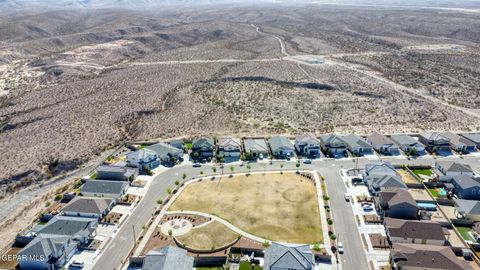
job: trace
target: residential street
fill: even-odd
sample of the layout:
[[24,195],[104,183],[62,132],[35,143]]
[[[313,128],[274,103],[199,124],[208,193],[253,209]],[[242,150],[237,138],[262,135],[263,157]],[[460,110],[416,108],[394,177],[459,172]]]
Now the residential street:
[[[331,201],[335,229],[340,241],[344,243],[345,253],[340,256],[343,269],[348,270],[367,269],[366,257],[350,205],[345,202],[343,195],[346,189],[339,174],[340,168],[352,168],[356,166],[362,168],[376,159],[359,158],[358,160],[346,159],[327,159],[315,160],[310,164],[302,164],[299,169],[305,169],[316,170],[326,178],[327,186]],[[142,226],[146,224],[157,206],[156,200],[167,197],[167,187],[174,187],[174,181],[180,179],[183,173],[187,174],[187,179],[198,176],[202,170],[205,176],[213,174],[212,165],[203,165],[199,168],[194,168],[189,164],[172,168],[158,175],[152,182],[145,196],[139,205],[121,227],[117,234],[100,254],[94,269],[104,270],[109,269],[118,269],[122,262],[127,256],[133,245],[133,231],[135,231],[135,238],[139,236]],[[265,161],[257,163],[250,163],[251,167],[250,171],[297,170],[294,161],[274,161],[271,165]],[[422,165],[432,165],[435,161],[431,156],[412,160],[396,157],[382,157],[382,161],[389,161],[397,165],[409,164]],[[460,157],[439,158],[445,160],[453,160],[470,164],[475,171],[480,172],[480,157],[476,156]],[[230,173],[230,166],[234,165],[234,172],[248,172],[247,167],[237,164],[225,164],[224,174]],[[222,171],[217,164],[217,174],[221,174]]]

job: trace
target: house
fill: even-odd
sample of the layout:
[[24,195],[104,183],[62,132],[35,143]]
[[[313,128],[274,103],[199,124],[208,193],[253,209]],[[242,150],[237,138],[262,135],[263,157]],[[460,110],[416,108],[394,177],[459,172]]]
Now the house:
[[353,154],[357,156],[361,156],[367,154],[373,154],[373,148],[364,138],[359,136],[355,134],[348,134],[350,135],[343,136],[342,139],[346,142],[348,146],[348,150]]
[[363,174],[363,179],[371,194],[375,195],[379,192],[386,189],[396,188],[400,188],[407,189],[406,185],[403,181],[401,176],[395,169],[391,162],[374,162],[366,165],[365,170]]
[[120,181],[98,180],[87,180],[80,190],[82,195],[86,197],[91,197],[110,198],[116,200],[114,201],[119,201],[120,199],[125,193],[129,186],[127,182]]
[[153,151],[148,149],[139,149],[139,150],[129,153],[126,155],[127,159],[127,165],[133,167],[139,168],[141,170],[151,170],[159,166],[160,165],[160,161],[157,154]]
[[390,189],[384,190],[379,193],[377,198],[375,198],[376,202],[376,207],[379,213],[385,217],[395,218],[400,219],[405,219],[412,220],[417,219],[419,208],[416,202],[410,193],[406,189],[396,188],[392,188]]
[[321,148],[327,156],[336,158],[341,157],[343,157],[347,156],[347,152],[348,144],[340,137],[336,135],[332,134],[328,135],[324,135],[320,137]]
[[139,172],[138,168],[128,167],[124,166],[108,165],[102,165],[97,168],[96,174],[96,178],[99,179],[107,180],[122,181],[132,181],[138,176]]
[[444,230],[440,223],[431,221],[419,220],[408,220],[391,218],[387,217],[384,221],[387,236],[392,243],[411,243],[418,244],[437,245],[441,246],[445,245],[447,240],[444,235],[449,234],[447,230]]
[[214,139],[212,138],[201,137],[203,138],[197,138],[192,141],[192,156],[194,159],[201,158],[201,159],[206,158],[212,158],[216,155],[214,150],[215,146]]
[[273,242],[271,246],[264,251],[264,263],[263,270],[289,270],[293,269],[298,270],[311,270],[315,269],[315,265],[314,256],[311,250],[309,245],[301,245],[277,243]]
[[295,139],[295,148],[298,154],[307,157],[313,158],[317,158],[321,157],[321,149],[320,142],[321,141],[316,138],[309,136],[297,136]]
[[444,132],[446,133],[442,133],[442,135],[450,140],[450,147],[456,151],[460,153],[465,153],[465,154],[476,151],[476,143],[475,143],[464,137],[453,133],[451,132]]
[[402,134],[395,134],[397,135],[392,135],[390,136],[391,140],[395,142],[403,152],[404,152],[408,155],[424,155],[426,150],[425,146],[414,138],[408,135]]
[[278,158],[286,158],[288,159],[294,156],[295,148],[294,146],[287,137],[283,136],[274,136],[269,139],[269,143],[272,155]]
[[436,161],[435,166],[433,171],[437,177],[440,181],[450,182],[453,178],[453,176],[458,175],[464,174],[473,177],[474,173],[470,166],[471,165],[448,161]]
[[234,138],[226,137],[224,138],[219,138],[217,144],[218,151],[219,155],[223,156],[224,157],[240,157],[242,152],[242,146],[241,139],[237,138]]
[[450,139],[437,132],[431,132],[427,133],[423,133],[419,135],[419,140],[422,144],[426,146],[426,148],[429,152],[436,153],[447,153],[451,152],[450,147]]
[[156,153],[161,163],[161,164],[169,166],[176,164],[178,161],[182,161],[183,159],[184,151],[166,143],[158,143],[146,147],[146,149],[150,150]]
[[80,197],[77,196],[66,205],[62,210],[63,214],[66,216],[71,216],[86,217],[91,218],[100,219],[108,213],[112,209],[116,202],[112,199],[111,199]]
[[58,269],[63,267],[77,251],[79,246],[88,244],[94,238],[96,229],[98,223],[96,219],[60,216],[54,216],[51,220],[44,225],[38,225],[30,232],[33,236],[32,240],[18,253],[20,269],[30,269],[34,270],[43,269]]
[[245,138],[243,144],[244,142],[244,149],[246,153],[250,153],[251,154],[253,158],[257,158],[261,155],[266,158],[268,156],[269,150],[268,152],[268,147],[265,140],[262,138]]
[[173,246],[167,246],[157,250],[152,250],[147,253],[143,261],[142,270],[193,270],[194,258],[187,255],[187,251],[183,249]]
[[471,220],[475,222],[480,222],[480,201],[473,200],[455,199],[454,198],[455,206],[455,210],[456,214],[462,216],[466,219]]
[[365,140],[372,145],[375,150],[379,153],[386,155],[398,155],[399,153],[399,147],[389,138],[385,136],[378,133],[375,133],[365,138],[367,139]]
[[433,270],[437,269],[448,270],[473,270],[469,263],[463,260],[458,259],[450,246],[427,245],[394,243],[392,247],[390,264],[393,269],[404,270],[415,270],[424,269]]
[[451,183],[452,183],[454,187],[455,193],[460,199],[473,200],[480,200],[480,181],[476,179],[469,175],[463,174],[459,174],[452,177],[452,179]]
[[474,142],[476,144],[476,148],[480,150],[480,133],[464,133],[466,134],[461,134],[461,136],[469,140],[470,141]]
[[165,141],[166,144],[170,144],[169,145],[181,150],[185,152],[185,145],[183,141],[184,140],[178,139],[177,140],[173,140]]

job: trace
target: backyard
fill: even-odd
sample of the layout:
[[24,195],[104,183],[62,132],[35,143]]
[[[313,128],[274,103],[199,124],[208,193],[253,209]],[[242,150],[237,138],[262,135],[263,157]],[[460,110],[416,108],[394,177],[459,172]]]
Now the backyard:
[[210,180],[205,180],[191,184],[181,193],[170,209],[174,211],[185,210],[199,211],[215,215],[227,221],[245,231],[269,240],[294,243],[314,243],[323,242],[319,208],[315,186],[311,181],[299,175],[291,173],[279,174],[254,174],[247,176],[224,177],[220,179]]
[[418,181],[407,171],[403,169],[397,169],[397,172],[401,175],[402,179],[405,183],[418,184]]
[[222,247],[231,243],[237,239],[238,235],[219,222],[215,221],[207,225],[203,226],[199,228],[194,228],[189,232],[187,234],[176,237],[177,240],[188,247],[199,250],[209,250],[217,248]]
[[464,240],[469,241],[476,242],[474,238],[472,236],[472,228],[468,227],[467,227],[456,226],[456,228],[459,232]]
[[410,169],[413,173],[422,179],[429,178],[431,177],[433,173],[431,169],[429,168],[425,168],[423,169]]
[[441,188],[428,188],[429,192],[431,193],[434,198],[441,198],[446,197],[446,193],[445,189]]

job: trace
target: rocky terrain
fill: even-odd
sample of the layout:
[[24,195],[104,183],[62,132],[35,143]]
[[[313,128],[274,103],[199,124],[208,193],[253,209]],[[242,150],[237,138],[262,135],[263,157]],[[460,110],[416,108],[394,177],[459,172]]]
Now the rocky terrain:
[[[428,130],[466,131],[480,129],[479,108],[480,71],[479,66],[480,18],[475,13],[444,10],[424,10],[353,7],[349,6],[266,4],[255,6],[213,6],[153,9],[146,11],[120,9],[92,9],[51,11],[5,12],[0,17],[0,144],[1,154],[0,187],[2,196],[28,185],[74,169],[104,151],[123,141],[137,139],[206,134],[259,134],[276,133],[287,134],[336,132],[340,133],[405,132]],[[326,60],[325,64],[309,65],[286,60],[285,55],[319,55]]]

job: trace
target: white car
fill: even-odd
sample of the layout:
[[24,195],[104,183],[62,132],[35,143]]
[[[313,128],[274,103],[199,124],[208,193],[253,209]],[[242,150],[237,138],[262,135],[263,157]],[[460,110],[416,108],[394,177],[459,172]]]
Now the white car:
[[313,162],[309,159],[304,159],[303,162],[305,164],[310,164]]
[[70,268],[80,269],[84,267],[84,262],[75,260],[76,261],[74,261],[70,264]]
[[349,193],[345,193],[344,196],[346,202],[349,202],[350,201],[350,197]]
[[340,254],[343,254],[344,252],[344,247],[342,242],[338,242],[337,249]]
[[259,156],[258,156],[260,160],[263,160],[264,157],[263,154],[259,154]]
[[372,211],[373,209],[371,205],[365,205],[364,207],[363,205],[363,210],[366,211]]
[[194,163],[193,166],[194,167],[196,168],[201,167],[201,164],[199,163]]

